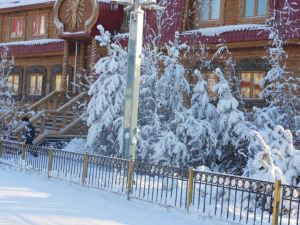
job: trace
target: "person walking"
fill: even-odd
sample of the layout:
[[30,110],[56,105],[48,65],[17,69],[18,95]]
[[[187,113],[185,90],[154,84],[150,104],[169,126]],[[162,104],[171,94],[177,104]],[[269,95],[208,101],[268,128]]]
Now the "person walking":
[[[24,123],[25,130],[23,135],[25,139],[25,144],[28,145],[33,145],[33,143],[35,136],[35,129],[33,125],[30,121],[28,117],[23,117],[22,120]],[[33,153],[34,157],[35,157],[39,156],[35,152]]]

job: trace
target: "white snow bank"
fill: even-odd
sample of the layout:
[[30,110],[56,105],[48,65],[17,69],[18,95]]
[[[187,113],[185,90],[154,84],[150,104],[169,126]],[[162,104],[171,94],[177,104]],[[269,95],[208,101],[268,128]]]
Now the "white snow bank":
[[65,40],[59,39],[40,39],[38,40],[23,41],[13,42],[8,42],[0,43],[0,47],[3,46],[33,46],[47,44],[62,42]]
[[65,151],[81,153],[85,153],[87,150],[87,144],[85,139],[77,138],[76,138],[72,140],[71,141],[63,150]]
[[0,221],[6,225],[54,225],[134,225],[192,225],[228,225],[231,223],[221,222],[218,218],[214,219],[208,218],[205,219],[194,215],[189,215],[184,212],[162,207],[150,203],[135,200],[131,201],[126,200],[126,197],[107,192],[86,189],[76,185],[51,179],[39,177],[14,170],[11,168],[0,164]]
[[184,34],[200,34],[203,36],[218,36],[226,32],[240,31],[253,30],[263,30],[267,27],[265,25],[261,24],[241,24],[239,25],[231,25],[215,27],[203,28],[198,29],[194,30],[190,30],[183,33]]

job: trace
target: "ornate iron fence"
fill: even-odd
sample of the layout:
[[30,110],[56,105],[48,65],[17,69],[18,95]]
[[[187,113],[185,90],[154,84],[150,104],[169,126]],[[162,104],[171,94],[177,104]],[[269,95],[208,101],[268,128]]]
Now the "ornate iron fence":
[[115,158],[69,152],[27,145],[10,141],[0,141],[0,161],[18,167],[46,174],[50,177],[60,178],[91,187],[107,190],[125,195],[131,198],[135,198],[153,202],[162,205],[179,208],[186,209],[191,213],[196,213],[201,215],[212,216],[242,224],[261,224],[300,225],[300,204],[299,187],[269,182],[242,177],[216,173],[182,169],[142,163]]

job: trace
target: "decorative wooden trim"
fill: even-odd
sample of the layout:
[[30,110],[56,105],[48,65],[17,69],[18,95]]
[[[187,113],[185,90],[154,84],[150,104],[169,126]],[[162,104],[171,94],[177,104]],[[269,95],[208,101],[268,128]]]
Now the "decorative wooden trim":
[[186,31],[187,24],[187,20],[189,13],[188,14],[189,10],[190,0],[185,0],[184,16],[183,19],[182,30],[183,32]]
[[80,68],[78,69],[86,69],[86,45],[83,41],[80,45],[80,62],[79,66]]
[[85,32],[91,32],[91,30],[96,22],[97,22],[99,15],[99,4],[97,0],[93,0],[93,10],[91,16],[85,23]]
[[91,45],[91,56],[90,73],[90,82],[92,83],[96,80],[95,76],[94,72],[95,74],[95,69],[94,69],[96,62],[97,48],[97,44],[96,39],[93,39]]
[[15,66],[11,69],[10,73],[13,74],[22,74],[23,70],[24,69],[20,66]]
[[261,71],[259,72],[263,71],[267,71],[270,69],[270,65],[266,59],[258,58],[243,58],[237,62],[236,67],[237,71]]
[[59,34],[62,34],[64,31],[64,25],[59,19],[59,9],[61,5],[62,1],[63,0],[56,0],[54,7],[54,23]]
[[4,41],[3,40],[3,37],[2,37],[4,29],[3,24],[3,17],[4,16],[0,15],[0,42]]
[[70,45],[68,41],[65,41],[64,44],[64,52],[63,59],[62,80],[62,92],[66,92],[67,90],[67,72],[68,72],[67,70],[68,66],[69,50]]
[[[234,42],[228,43],[226,44],[229,49],[233,49],[242,48],[240,49],[247,48],[257,48],[269,46],[272,44],[270,40],[259,40],[261,41],[256,41],[238,42]],[[295,45],[299,46],[300,40],[300,38],[296,38],[292,39],[286,40],[285,39],[284,46]],[[212,51],[213,51],[219,48],[217,46],[218,43],[214,43],[216,44],[208,44],[206,45],[209,50]],[[198,48],[199,46],[198,44],[194,44],[190,46],[193,48]]]
[[[89,33],[93,27],[97,20],[99,15],[99,4],[97,0],[91,0],[93,5],[93,9],[91,15],[88,20],[87,19],[84,23],[84,32]],[[59,18],[59,14],[60,8],[64,0],[58,0],[55,2],[54,9],[54,23],[58,31],[58,34],[61,35],[65,32],[65,28],[63,23],[61,22]]]

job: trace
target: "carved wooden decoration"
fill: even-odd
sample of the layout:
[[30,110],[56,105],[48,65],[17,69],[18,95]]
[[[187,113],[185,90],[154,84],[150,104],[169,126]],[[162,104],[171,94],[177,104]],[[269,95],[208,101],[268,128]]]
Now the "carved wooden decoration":
[[69,8],[67,9],[66,18],[71,27],[72,31],[74,31],[79,25],[82,20],[83,15],[84,11],[84,2],[80,0],[68,0],[68,6]]
[[64,34],[66,32],[74,33],[79,32],[89,33],[96,22],[98,18],[99,12],[99,3],[95,0],[57,0],[54,7],[54,22],[58,31],[60,35]]

